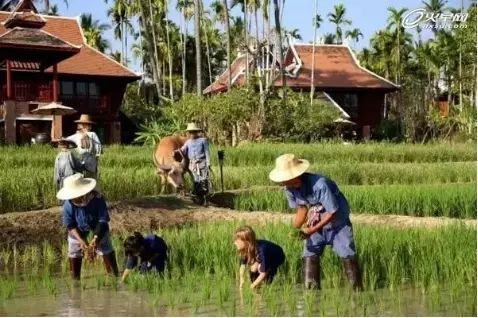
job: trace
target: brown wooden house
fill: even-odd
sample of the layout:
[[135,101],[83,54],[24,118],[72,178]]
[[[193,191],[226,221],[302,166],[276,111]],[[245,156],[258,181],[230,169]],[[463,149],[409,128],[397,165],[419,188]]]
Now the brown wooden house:
[[[288,49],[285,56],[286,84],[289,88],[298,91],[310,92],[312,68],[314,73],[314,90],[318,93],[318,97],[325,97],[330,100],[331,104],[340,110],[343,118],[357,123],[357,132],[365,138],[370,137],[370,132],[377,128],[384,117],[385,95],[398,90],[399,86],[362,67],[349,47],[344,45],[315,45],[315,62],[313,68],[313,48],[311,44],[291,44]],[[241,85],[245,82],[244,78],[245,70],[245,58],[238,58],[231,66],[233,76],[232,81],[234,85]],[[206,88],[204,92],[210,94],[218,93],[227,90],[227,69],[216,81]],[[279,76],[273,84],[278,87],[283,84]]]
[[[51,133],[54,138],[75,133],[76,126],[73,122],[82,113],[90,114],[97,123],[94,128],[104,143],[117,143],[121,141],[121,124],[119,110],[127,84],[140,78],[137,74],[87,44],[77,17],[73,18],[41,15],[30,1],[21,1],[13,12],[0,12],[0,138],[9,143],[19,143],[28,142],[36,133],[43,132]],[[77,110],[76,114],[69,116],[43,116],[35,115],[31,111],[39,106],[47,104],[56,101]],[[54,126],[56,131],[51,131]]]

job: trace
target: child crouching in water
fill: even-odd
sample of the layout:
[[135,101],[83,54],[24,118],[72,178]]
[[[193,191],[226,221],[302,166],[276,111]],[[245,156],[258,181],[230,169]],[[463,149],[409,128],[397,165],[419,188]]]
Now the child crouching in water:
[[250,226],[243,226],[236,230],[234,237],[234,243],[240,256],[240,288],[242,288],[244,283],[244,275],[246,270],[246,266],[249,266],[251,285],[250,287],[253,289],[259,286],[262,282],[271,283],[276,275],[279,266],[284,263],[285,259],[284,253],[281,247],[267,240],[257,240],[255,233]]

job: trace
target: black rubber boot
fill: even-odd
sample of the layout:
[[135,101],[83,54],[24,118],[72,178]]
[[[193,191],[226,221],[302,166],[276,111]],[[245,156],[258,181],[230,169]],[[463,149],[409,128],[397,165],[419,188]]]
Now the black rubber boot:
[[115,255],[115,251],[111,253],[106,255],[103,255],[103,258],[105,269],[108,274],[112,274],[117,277],[119,276],[119,272],[117,263]]
[[359,265],[357,259],[358,258],[352,257],[350,258],[344,258],[343,257],[342,262],[344,269],[345,275],[350,283],[353,289],[357,291],[359,291],[363,290]]
[[70,270],[71,278],[74,280],[80,280],[81,276],[81,270],[82,262],[82,258],[69,258]]
[[320,289],[320,257],[316,255],[309,257],[303,257],[303,273],[305,288],[308,289]]

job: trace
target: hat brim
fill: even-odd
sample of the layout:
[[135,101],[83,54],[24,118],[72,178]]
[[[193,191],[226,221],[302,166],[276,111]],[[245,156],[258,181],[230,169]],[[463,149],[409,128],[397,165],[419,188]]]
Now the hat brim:
[[186,129],[187,132],[198,132],[203,130],[198,128],[196,129]]
[[81,120],[78,120],[74,121],[75,123],[88,124],[96,124],[96,122],[90,121]]
[[299,159],[299,164],[294,167],[290,169],[283,170],[275,168],[269,174],[269,179],[274,182],[277,183],[285,182],[293,179],[300,176],[301,175],[306,172],[310,165],[309,161],[305,159],[301,159],[300,161]]
[[59,146],[60,142],[61,143],[67,144],[67,148],[70,149],[78,148],[77,147],[76,143],[70,140],[53,140],[55,141],[51,141],[51,143],[55,148]]
[[55,196],[60,200],[71,200],[77,198],[78,198],[87,194],[95,189],[97,183],[95,179],[89,178],[83,178],[80,185],[77,185],[73,188],[68,188],[64,187],[58,191],[57,195]]

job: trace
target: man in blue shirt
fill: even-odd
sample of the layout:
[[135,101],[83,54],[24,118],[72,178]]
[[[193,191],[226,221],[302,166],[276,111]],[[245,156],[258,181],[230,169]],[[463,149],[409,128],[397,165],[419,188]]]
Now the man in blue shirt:
[[272,181],[284,185],[289,207],[296,210],[293,227],[302,228],[301,235],[305,241],[303,254],[304,268],[304,279],[307,289],[315,285],[320,289],[320,258],[326,245],[330,245],[335,253],[341,258],[347,277],[354,289],[362,289],[359,267],[356,255],[352,226],[349,216],[349,206],[347,200],[339,189],[336,183],[324,176],[317,174],[306,173],[310,163],[306,160],[299,160],[294,154],[284,154],[276,159],[276,167],[271,171],[269,176]]
[[[108,224],[110,220],[105,200],[99,193],[95,191],[96,184],[96,180],[89,178],[84,178],[82,174],[75,174],[64,179],[63,186],[57,194],[57,199],[64,200],[63,209],[63,223],[68,231],[68,253],[70,261],[70,269],[71,275],[74,280],[79,280],[81,275],[81,266],[84,253],[90,255],[95,253],[102,256],[107,273],[118,276],[118,268],[109,233],[109,228]],[[93,236],[89,244],[87,243],[89,232],[93,232]]]
[[189,170],[192,172],[194,180],[194,185],[193,194],[195,199],[197,199],[197,203],[202,204],[207,204],[207,195],[209,192],[209,173],[210,167],[209,146],[207,138],[200,137],[199,133],[203,130],[194,123],[189,123],[186,130],[189,133],[190,137],[182,147],[175,152],[180,152],[183,156],[187,157],[189,161]]

